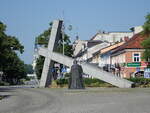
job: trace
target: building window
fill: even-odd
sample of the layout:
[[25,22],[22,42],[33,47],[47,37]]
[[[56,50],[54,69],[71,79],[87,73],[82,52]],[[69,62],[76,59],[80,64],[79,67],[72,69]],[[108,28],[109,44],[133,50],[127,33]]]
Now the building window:
[[134,53],[133,56],[133,62],[140,62],[141,58],[140,60],[140,53]]

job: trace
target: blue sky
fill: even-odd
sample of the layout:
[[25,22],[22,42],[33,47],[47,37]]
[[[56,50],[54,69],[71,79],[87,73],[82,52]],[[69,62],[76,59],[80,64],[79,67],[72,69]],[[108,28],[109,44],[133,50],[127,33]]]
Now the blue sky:
[[143,24],[145,20],[145,16],[150,10],[150,0],[0,0],[0,20],[7,25],[7,34],[11,35],[16,36],[25,47],[25,53],[19,56],[27,63],[31,63],[33,58],[33,50],[35,37],[36,37],[41,33],[48,28],[49,22],[55,19],[65,18],[66,26],[71,24],[73,27],[72,31],[68,32],[71,36],[71,40],[74,40],[76,35],[78,34],[80,38],[85,40],[89,39],[94,35],[100,30],[111,31],[129,31],[129,28]]

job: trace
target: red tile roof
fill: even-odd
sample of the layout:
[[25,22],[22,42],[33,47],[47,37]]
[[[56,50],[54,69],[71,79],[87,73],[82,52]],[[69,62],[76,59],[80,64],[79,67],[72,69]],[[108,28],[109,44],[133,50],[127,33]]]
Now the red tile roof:
[[113,53],[119,51],[126,49],[143,49],[143,48],[141,44],[144,39],[146,39],[146,36],[144,36],[139,33],[140,34],[136,34],[125,43],[121,46],[117,48],[113,51]]

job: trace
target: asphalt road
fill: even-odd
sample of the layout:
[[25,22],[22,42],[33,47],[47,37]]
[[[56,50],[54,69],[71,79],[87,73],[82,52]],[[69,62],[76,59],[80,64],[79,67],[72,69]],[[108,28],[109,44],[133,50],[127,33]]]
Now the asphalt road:
[[0,88],[0,95],[3,95],[4,97],[0,102],[0,113],[150,113],[150,90],[149,88],[145,89],[140,88],[130,89],[108,88],[88,88],[85,90],[79,90],[57,89],[51,89],[29,88],[15,88],[17,87],[11,88],[6,88],[2,87],[4,88]]

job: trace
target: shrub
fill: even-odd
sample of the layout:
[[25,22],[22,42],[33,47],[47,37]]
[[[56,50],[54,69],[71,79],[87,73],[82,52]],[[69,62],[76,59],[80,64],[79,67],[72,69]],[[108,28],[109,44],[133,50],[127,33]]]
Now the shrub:
[[95,78],[84,78],[84,80],[85,86],[90,87],[114,87],[114,86],[99,79]]
[[145,87],[149,87],[150,85],[150,78],[142,78],[144,77],[139,78],[135,78],[131,77],[133,78],[127,79],[135,83],[136,87],[142,87],[140,86]]
[[[96,78],[85,78],[83,79],[84,81],[85,86],[90,87],[115,87],[113,86],[112,85],[101,80]],[[60,78],[62,79],[58,79],[56,80],[57,86],[58,84],[61,88],[62,87],[68,84],[68,78]]]
[[127,79],[133,82],[143,84],[144,83],[148,83],[146,84],[150,83],[150,79],[141,77],[142,78],[133,78]]
[[0,81],[0,86],[9,86],[10,84],[6,82]]
[[0,100],[2,100],[2,98],[4,97],[0,96]]
[[105,83],[105,82],[96,78],[84,78],[84,83],[87,85],[89,85],[93,83],[97,83],[101,84]]
[[61,85],[68,84],[68,79],[62,78],[56,80],[57,85]]

